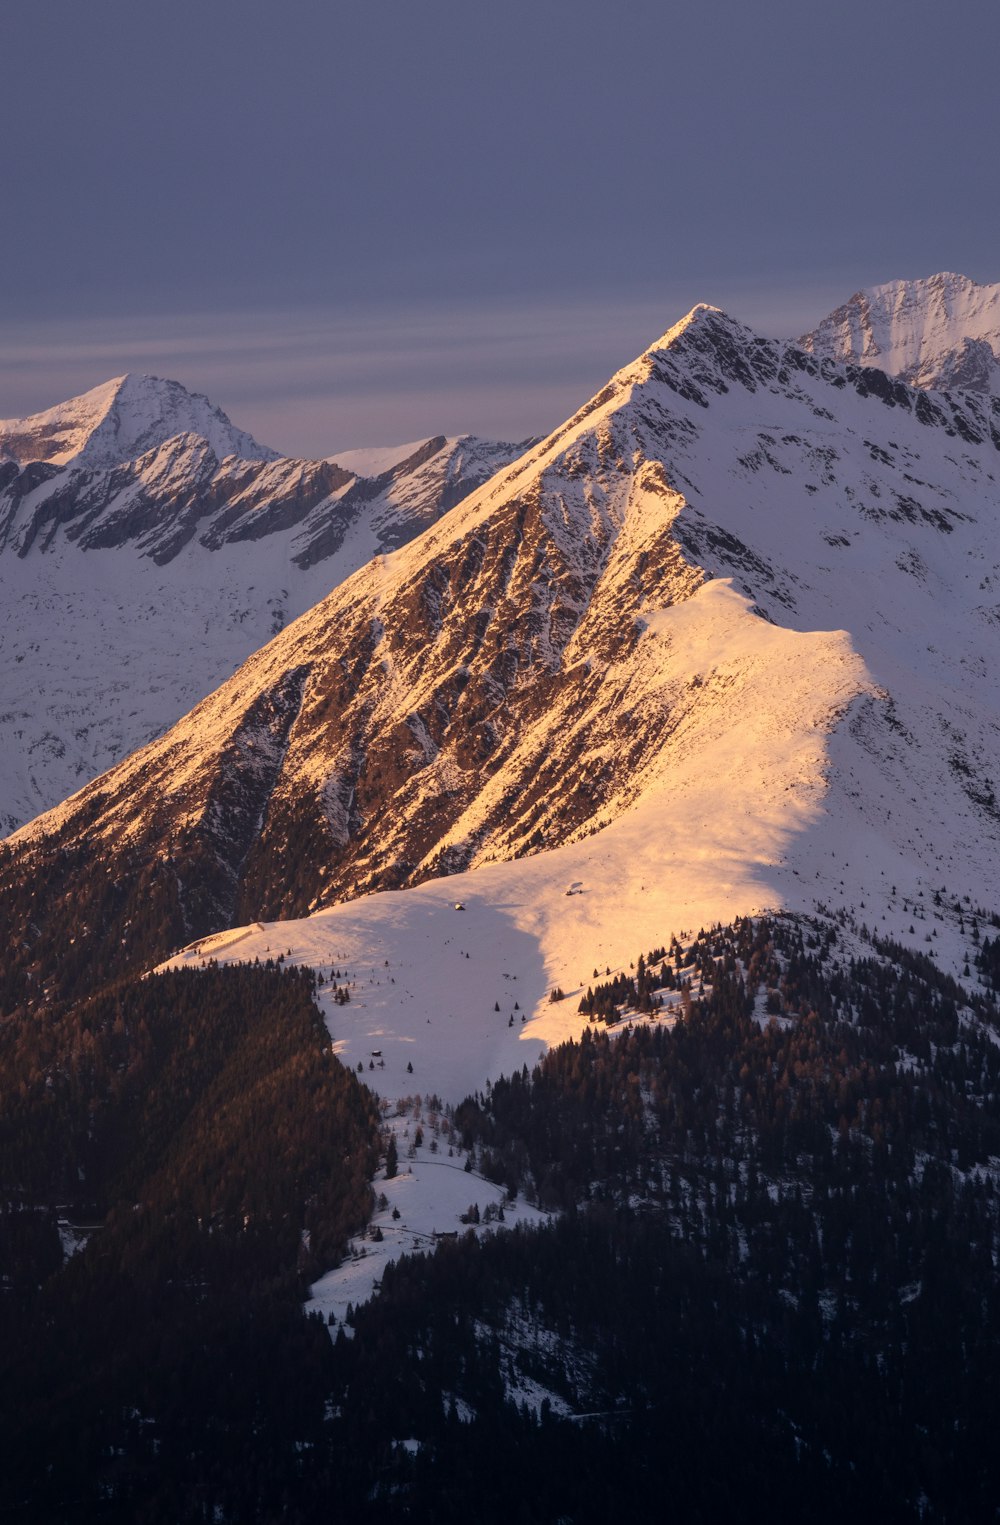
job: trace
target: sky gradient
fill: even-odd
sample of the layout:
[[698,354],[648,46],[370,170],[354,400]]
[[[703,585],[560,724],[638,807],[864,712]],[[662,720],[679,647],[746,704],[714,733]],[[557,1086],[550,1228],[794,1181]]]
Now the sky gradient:
[[1000,279],[993,158],[1000,10],[992,0],[838,0],[684,1],[511,0],[490,8],[459,0],[284,0],[93,0],[9,0],[4,9],[5,82],[0,98],[5,236],[0,243],[0,417],[29,413],[131,368],[169,375],[210,396],[262,440],[288,452],[312,453],[464,430],[515,438],[550,428],[699,299],[717,303],[769,334],[797,334],[863,284],[953,268],[983,281]]

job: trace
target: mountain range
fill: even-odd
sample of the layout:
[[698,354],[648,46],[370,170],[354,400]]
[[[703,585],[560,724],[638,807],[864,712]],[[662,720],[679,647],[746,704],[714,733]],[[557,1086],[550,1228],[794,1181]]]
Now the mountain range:
[[[991,883],[991,729],[996,702],[989,648],[998,621],[993,553],[999,404],[976,394],[933,394],[760,337],[717,310],[702,306],[676,326],[553,434],[487,481],[399,554],[377,555],[284,631],[174,730],[29,829],[27,840],[86,817],[97,835],[124,811],[197,833],[248,715],[277,693],[293,695],[274,775],[252,805],[254,850],[239,868],[241,903],[264,916],[581,840],[678,776],[674,754],[698,757],[694,772],[708,782],[718,719],[737,736],[749,725],[781,737],[781,764],[760,769],[762,788],[780,776],[776,838],[798,841],[797,818],[873,760],[886,775],[899,765],[898,737],[914,737],[905,765],[941,782],[916,828],[898,802],[892,824],[864,789],[850,813],[913,873],[961,858],[981,899]],[[780,721],[766,712],[786,703],[786,688],[765,678],[766,697],[741,699],[760,643],[818,653],[801,695]],[[789,726],[820,732],[795,790],[785,790]],[[711,607],[712,661],[671,628]],[[261,522],[250,513],[217,520],[200,544],[229,543]],[[301,840],[294,881],[274,867]],[[923,638],[940,609],[948,609],[947,637]],[[852,757],[833,777],[828,752],[845,744]],[[443,495],[436,483],[429,514],[437,514]],[[78,524],[89,520],[77,487]],[[221,922],[236,910],[219,902]]]
[[[15,829],[166,728],[289,620],[304,612],[375,552],[396,549],[537,440],[513,445],[441,437],[387,451],[348,451],[326,461],[294,461],[260,445],[204,398],[157,377],[124,376],[31,418],[0,422],[0,571],[7,673],[0,702],[8,737],[0,779],[0,826]],[[951,274],[860,291],[799,342],[809,354],[880,368],[924,389],[956,387],[996,391],[992,357],[1000,340],[1000,291]]]

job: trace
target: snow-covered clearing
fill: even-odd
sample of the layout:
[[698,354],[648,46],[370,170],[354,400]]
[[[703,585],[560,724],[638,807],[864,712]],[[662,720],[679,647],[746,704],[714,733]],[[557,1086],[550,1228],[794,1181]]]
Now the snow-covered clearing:
[[[374,1185],[378,1203],[366,1235],[355,1241],[346,1260],[312,1286],[308,1312],[320,1312],[331,1328],[343,1325],[349,1305],[356,1307],[374,1294],[386,1265],[405,1254],[432,1251],[443,1236],[471,1233],[481,1236],[513,1224],[545,1222],[547,1215],[520,1199],[510,1200],[503,1189],[464,1167],[464,1157],[428,1119],[426,1099],[422,1107],[413,1101],[405,1114],[394,1116],[395,1108],[388,1106],[386,1120],[396,1137],[399,1160],[397,1175],[387,1179],[381,1169]],[[473,1205],[479,1210],[479,1223],[462,1222]],[[416,1144],[418,1127],[424,1142]]]

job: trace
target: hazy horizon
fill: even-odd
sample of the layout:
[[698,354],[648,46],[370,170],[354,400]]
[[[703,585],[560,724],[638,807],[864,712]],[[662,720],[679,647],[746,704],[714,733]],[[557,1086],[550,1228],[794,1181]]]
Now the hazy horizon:
[[797,334],[862,285],[954,268],[980,280],[997,279],[995,209],[983,189],[980,146],[992,140],[999,12],[985,0],[956,0],[945,29],[931,0],[816,8],[781,0],[750,8],[731,0],[683,8],[636,0],[612,12],[596,0],[511,0],[500,14],[473,13],[459,0],[332,9],[322,0],[221,0],[213,7],[177,0],[168,9],[107,0],[98,8],[15,0],[4,10],[7,75],[0,105],[7,235],[0,250],[0,417],[25,416],[129,369],[168,375],[208,395],[244,427],[284,452],[311,454],[466,430],[515,438],[551,427],[697,301],[714,302],[769,335]]

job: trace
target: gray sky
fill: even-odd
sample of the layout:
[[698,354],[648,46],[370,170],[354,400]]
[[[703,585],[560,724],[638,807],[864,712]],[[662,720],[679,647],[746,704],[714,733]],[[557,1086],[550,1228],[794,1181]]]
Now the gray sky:
[[302,454],[467,430],[515,438],[553,426],[699,299],[715,302],[766,332],[797,334],[863,284],[953,268],[981,280],[998,280],[996,170],[1000,6],[985,0],[563,0],[118,0],[4,0],[0,130],[3,216],[0,243],[0,416],[24,415],[131,368],[172,376],[210,396],[267,444]]

